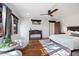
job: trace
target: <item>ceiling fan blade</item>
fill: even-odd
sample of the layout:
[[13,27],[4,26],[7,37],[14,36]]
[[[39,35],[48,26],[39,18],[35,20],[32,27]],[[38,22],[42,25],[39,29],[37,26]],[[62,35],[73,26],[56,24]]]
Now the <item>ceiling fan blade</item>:
[[50,12],[52,13],[56,11],[58,11],[58,9],[54,9],[54,10]]
[[39,14],[42,15],[49,15],[47,14]]

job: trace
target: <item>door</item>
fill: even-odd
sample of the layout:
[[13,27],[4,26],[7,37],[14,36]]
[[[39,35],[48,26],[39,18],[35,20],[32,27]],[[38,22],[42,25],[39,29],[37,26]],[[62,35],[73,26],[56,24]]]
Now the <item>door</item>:
[[56,22],[55,25],[55,34],[60,34],[61,32],[61,27],[60,22]]
[[49,22],[49,35],[55,34],[54,33],[54,29],[55,23],[51,22]]

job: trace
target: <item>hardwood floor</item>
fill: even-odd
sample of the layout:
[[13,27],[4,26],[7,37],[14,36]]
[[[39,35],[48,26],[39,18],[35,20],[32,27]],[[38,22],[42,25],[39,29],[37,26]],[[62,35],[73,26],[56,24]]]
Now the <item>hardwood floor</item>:
[[44,49],[43,48],[39,41],[37,40],[30,40],[30,41],[27,47],[23,48],[25,49],[20,49],[24,57],[25,56],[46,56],[47,55],[47,51]]

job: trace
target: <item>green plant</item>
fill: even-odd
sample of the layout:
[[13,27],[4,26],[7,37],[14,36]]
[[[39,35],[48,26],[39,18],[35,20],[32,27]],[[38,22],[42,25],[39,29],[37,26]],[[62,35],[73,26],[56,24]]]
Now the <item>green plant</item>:
[[10,43],[11,39],[7,37],[5,37],[3,41],[3,43]]
[[11,39],[7,37],[4,37],[3,41],[4,42],[0,43],[0,48],[4,48],[8,47],[11,42]]

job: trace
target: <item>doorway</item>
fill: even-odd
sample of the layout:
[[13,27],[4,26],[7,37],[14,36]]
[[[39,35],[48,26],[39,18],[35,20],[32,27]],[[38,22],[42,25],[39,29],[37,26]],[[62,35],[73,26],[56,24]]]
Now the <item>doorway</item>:
[[53,21],[49,21],[49,36],[53,34],[60,34],[61,32],[61,23],[59,22]]
[[53,34],[55,34],[55,22],[57,21],[49,21],[49,36]]

